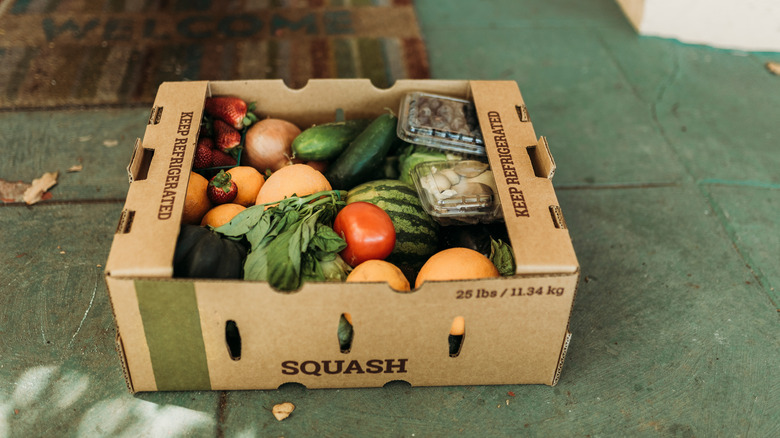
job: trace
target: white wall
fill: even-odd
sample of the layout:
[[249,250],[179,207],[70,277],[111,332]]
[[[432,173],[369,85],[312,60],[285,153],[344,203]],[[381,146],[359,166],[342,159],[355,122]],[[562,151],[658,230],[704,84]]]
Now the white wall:
[[617,0],[626,15],[640,34],[677,39],[685,43],[702,44],[723,48],[751,51],[765,51],[780,52],[780,0]]

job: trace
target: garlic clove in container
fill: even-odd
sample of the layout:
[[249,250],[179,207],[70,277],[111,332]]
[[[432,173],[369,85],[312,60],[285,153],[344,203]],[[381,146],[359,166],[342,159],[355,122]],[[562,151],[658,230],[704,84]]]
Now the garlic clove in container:
[[451,189],[451,183],[446,177],[438,173],[435,173],[427,175],[420,178],[420,182],[425,191],[431,196],[438,200],[446,199],[454,195],[455,191]]
[[478,198],[485,197],[491,197],[493,194],[493,190],[488,185],[477,182],[464,181],[451,187],[456,192],[456,196],[463,197],[474,197]]
[[470,182],[479,183],[486,185],[491,188],[493,192],[497,191],[495,180],[493,176],[492,172],[484,172],[474,177],[465,179],[466,182]]
[[465,160],[459,162],[452,168],[457,174],[467,178],[472,178],[477,176],[485,172],[489,167],[487,163],[482,162],[474,160]]
[[440,172],[436,172],[431,175],[433,182],[439,191],[444,191],[450,188],[454,184],[458,182],[453,183],[448,176],[444,174],[444,171]]
[[461,178],[461,176],[451,168],[445,168],[438,172],[437,173],[437,174],[445,176],[449,181],[450,185],[454,185],[460,182]]

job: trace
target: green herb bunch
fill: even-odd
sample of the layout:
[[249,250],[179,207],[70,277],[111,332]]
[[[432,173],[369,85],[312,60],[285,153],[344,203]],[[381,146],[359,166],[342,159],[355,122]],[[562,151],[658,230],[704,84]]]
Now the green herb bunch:
[[346,242],[334,232],[331,226],[337,213],[346,203],[346,191],[333,190],[320,192],[304,197],[294,196],[283,200],[272,206],[268,204],[258,204],[242,211],[228,223],[217,228],[217,232],[233,239],[246,238],[251,247],[244,264],[244,280],[267,281],[274,288],[285,291],[297,290],[305,281],[344,281],[350,267],[337,254],[346,247]]

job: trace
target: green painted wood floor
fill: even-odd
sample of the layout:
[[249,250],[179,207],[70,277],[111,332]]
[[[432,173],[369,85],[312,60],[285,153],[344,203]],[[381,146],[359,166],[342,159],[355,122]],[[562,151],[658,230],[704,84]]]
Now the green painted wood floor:
[[[53,200],[34,206],[0,205],[0,436],[531,436],[550,437],[573,436],[780,437],[780,354],[778,309],[780,299],[780,78],[767,72],[765,61],[780,61],[780,54],[737,53],[636,36],[612,0],[497,0],[480,2],[417,0],[417,7],[435,78],[509,79],[518,81],[538,134],[547,136],[558,166],[555,182],[582,267],[582,278],[571,321],[573,339],[558,386],[502,386],[415,388],[400,383],[372,390],[308,390],[293,386],[273,391],[128,394],[114,347],[114,327],[102,271],[127,187],[125,170],[134,138],[142,136],[149,109],[15,112],[0,113],[0,179],[30,181],[46,171],[61,171]],[[270,415],[269,407],[285,400],[297,405],[293,416],[279,423]],[[66,173],[75,164],[83,164],[83,172]]]

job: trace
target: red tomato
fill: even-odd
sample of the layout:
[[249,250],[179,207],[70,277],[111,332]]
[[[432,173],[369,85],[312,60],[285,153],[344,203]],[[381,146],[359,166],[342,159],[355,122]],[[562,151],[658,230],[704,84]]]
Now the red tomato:
[[339,254],[350,266],[354,267],[366,260],[386,258],[394,249],[396,236],[392,220],[386,212],[376,205],[366,202],[355,202],[344,207],[336,216],[333,228],[336,233],[346,241],[347,247]]

